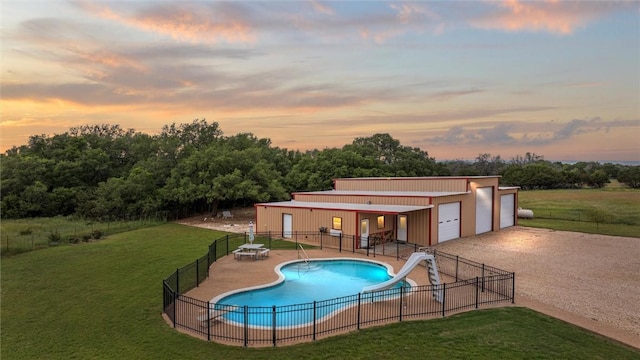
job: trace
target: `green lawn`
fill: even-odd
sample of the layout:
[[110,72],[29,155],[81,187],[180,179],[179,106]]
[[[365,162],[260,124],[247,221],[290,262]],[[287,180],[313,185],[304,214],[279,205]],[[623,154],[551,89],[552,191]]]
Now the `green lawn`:
[[554,190],[543,190],[519,191],[518,202],[520,207],[533,210],[535,219],[519,219],[519,225],[543,228],[620,236],[640,237],[640,190],[612,186],[604,189]]
[[59,216],[48,218],[20,219],[3,219],[0,223],[0,231],[1,235],[0,248],[3,255],[9,255],[50,247],[52,233],[60,236],[58,243],[63,244],[85,242],[98,233],[104,236],[164,223],[164,221],[150,219],[126,221],[124,220],[104,222],[83,219],[71,216],[67,217]]
[[640,359],[640,352],[617,344],[573,326],[523,308],[508,308],[484,310],[428,321],[403,322],[383,327],[368,329],[311,343],[287,347],[257,349],[225,346],[196,339],[175,330],[161,319],[162,279],[174,271],[206,253],[208,244],[225,233],[174,224],[165,224],[110,236],[100,241],[68,246],[60,246],[3,258],[1,263],[2,327],[2,343],[0,355],[3,359],[309,359],[325,358],[356,359],[402,359],[418,357],[433,359],[467,358],[486,359]]

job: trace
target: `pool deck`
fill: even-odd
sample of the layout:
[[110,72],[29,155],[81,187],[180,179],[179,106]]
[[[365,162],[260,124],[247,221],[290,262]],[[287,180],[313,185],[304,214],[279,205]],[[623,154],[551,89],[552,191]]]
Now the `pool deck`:
[[[204,301],[208,301],[227,292],[244,288],[269,284],[280,279],[274,269],[277,265],[289,261],[299,259],[297,250],[271,250],[268,257],[264,259],[254,260],[247,258],[237,260],[231,255],[221,258],[210,266],[208,278],[196,288],[186,293],[187,296]],[[392,266],[396,274],[405,263],[404,259],[398,260],[389,256],[367,256],[359,253],[341,252],[332,249],[314,250],[305,250],[310,259],[347,258],[367,259],[384,263]],[[429,285],[426,270],[423,266],[416,266],[407,277],[419,285]]]

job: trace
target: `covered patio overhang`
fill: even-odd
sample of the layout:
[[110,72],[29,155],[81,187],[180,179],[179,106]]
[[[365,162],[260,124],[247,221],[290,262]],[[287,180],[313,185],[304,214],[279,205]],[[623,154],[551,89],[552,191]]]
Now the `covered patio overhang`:
[[[386,236],[391,234],[398,235],[397,223],[398,218],[402,217],[405,225],[405,238],[400,240],[406,241],[406,219],[413,213],[418,217],[425,218],[424,223],[429,223],[429,214],[421,215],[418,213],[435,207],[431,204],[427,205],[397,205],[358,203],[311,202],[290,200],[290,201],[256,204],[256,206],[260,206],[276,208],[293,208],[325,211],[345,211],[355,213],[355,223],[344,224],[347,233],[353,234],[364,241],[368,241],[368,236],[379,235],[382,231]],[[374,223],[369,224],[368,221],[375,221],[377,216],[391,216],[391,229],[384,225],[383,230],[379,230],[378,226],[375,227],[376,231],[370,231],[374,227]],[[342,233],[342,229],[338,230],[330,229],[331,235],[338,235]],[[425,230],[424,236],[429,236],[427,230]]]

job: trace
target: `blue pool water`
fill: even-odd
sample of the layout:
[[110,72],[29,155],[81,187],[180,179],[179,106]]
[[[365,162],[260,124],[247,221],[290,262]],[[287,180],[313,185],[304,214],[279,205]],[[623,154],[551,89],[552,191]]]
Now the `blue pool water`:
[[[284,280],[272,286],[239,292],[223,297],[217,301],[217,306],[226,305],[238,306],[237,310],[225,314],[224,318],[228,321],[255,326],[273,326],[274,319],[277,326],[293,326],[306,324],[313,321],[315,312],[316,321],[320,320],[325,316],[350,306],[354,306],[357,299],[357,294],[366,286],[380,283],[390,279],[387,267],[381,264],[372,262],[352,259],[339,259],[335,260],[317,260],[288,263],[279,268]],[[354,295],[352,301],[330,301],[333,299],[345,297]],[[312,307],[316,300],[316,309]],[[403,286],[403,281],[396,286]],[[277,307],[274,315],[273,306]],[[245,305],[248,310],[245,315]],[[306,304],[301,307],[297,304]]]

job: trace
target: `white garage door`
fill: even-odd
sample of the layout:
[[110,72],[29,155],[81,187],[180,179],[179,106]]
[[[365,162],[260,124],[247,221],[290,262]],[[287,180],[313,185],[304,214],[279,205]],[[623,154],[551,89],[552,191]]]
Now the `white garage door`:
[[516,225],[515,224],[515,194],[508,194],[504,195],[501,195],[500,225],[500,229]]
[[448,240],[455,239],[460,237],[460,202],[456,202],[454,203],[440,204],[438,208],[438,244]]
[[493,210],[493,187],[484,187],[476,189],[476,234],[479,234],[491,231],[492,230]]

